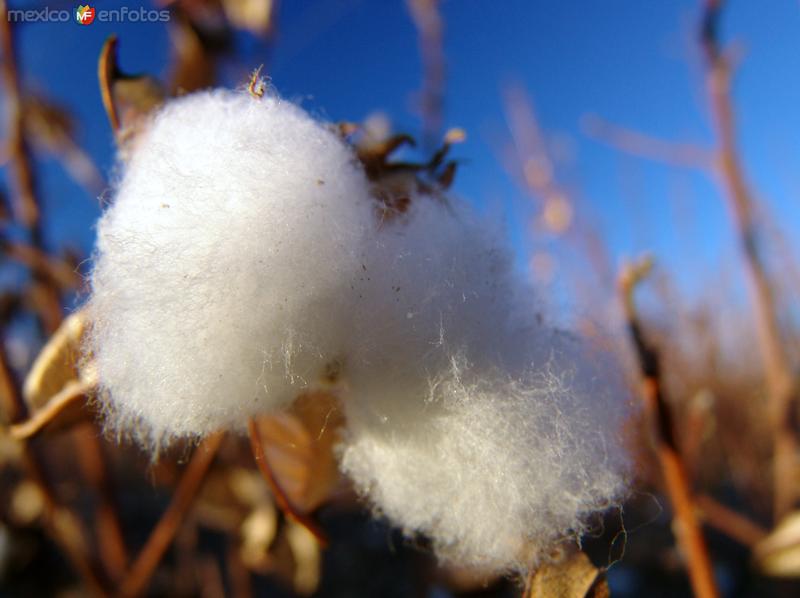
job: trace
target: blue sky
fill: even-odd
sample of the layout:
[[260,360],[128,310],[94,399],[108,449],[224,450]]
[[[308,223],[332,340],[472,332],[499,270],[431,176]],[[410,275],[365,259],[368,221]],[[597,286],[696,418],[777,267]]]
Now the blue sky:
[[[696,293],[721,272],[737,270],[736,249],[724,203],[707,175],[625,156],[586,136],[581,124],[588,113],[670,140],[707,144],[713,139],[703,93],[702,62],[694,40],[700,0],[641,1],[599,0],[525,1],[448,0],[443,3],[447,68],[446,125],[464,127],[469,139],[454,152],[463,161],[454,190],[488,212],[504,215],[522,265],[534,249],[558,245],[531,232],[534,205],[507,174],[496,155],[496,143],[509,139],[503,108],[503,90],[510,84],[522,85],[531,98],[549,140],[568,150],[558,165],[559,181],[574,195],[579,218],[603,235],[614,261],[649,249],[689,296]],[[237,85],[251,68],[263,63],[275,89],[325,118],[357,121],[378,110],[388,114],[398,129],[418,134],[421,125],[412,100],[422,78],[416,31],[401,0],[285,0],[280,3],[276,38],[268,46],[243,33],[236,41],[242,62],[226,66],[223,83]],[[800,4],[796,0],[732,1],[724,18],[722,36],[739,49],[741,60],[735,90],[746,169],[770,218],[784,233],[795,257],[799,249],[794,237],[800,227],[800,51]],[[107,175],[113,163],[113,143],[97,90],[95,62],[104,39],[112,31],[120,34],[122,67],[129,72],[165,73],[170,42],[164,24],[111,24],[96,22],[87,28],[70,23],[31,23],[20,29],[19,59],[26,84],[42,90],[74,111],[81,121],[80,140]],[[72,244],[88,254],[93,240],[91,227],[98,214],[97,202],[65,176],[57,164],[45,160],[40,163],[49,237],[54,245]],[[31,2],[12,2],[11,8],[44,5]],[[95,8],[114,8],[118,3],[98,1]],[[49,6],[72,9],[72,4],[54,1]]]

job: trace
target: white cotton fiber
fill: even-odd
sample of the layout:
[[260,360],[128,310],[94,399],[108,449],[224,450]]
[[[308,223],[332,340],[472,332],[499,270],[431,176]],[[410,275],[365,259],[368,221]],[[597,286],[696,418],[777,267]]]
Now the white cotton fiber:
[[419,197],[405,218],[385,228],[373,246],[370,294],[364,300],[361,339],[373,328],[377,336],[350,368],[351,394],[347,403],[348,437],[341,449],[341,465],[379,512],[411,534],[421,532],[432,538],[437,553],[445,559],[497,571],[522,570],[538,563],[555,541],[584,532],[590,515],[615,503],[622,496],[627,463],[618,433],[626,410],[618,390],[576,339],[538,323],[527,286],[518,281],[502,243],[458,201],[446,206],[431,197]]
[[366,179],[351,151],[341,140],[294,105],[273,97],[255,98],[243,93],[213,90],[171,101],[155,116],[124,167],[112,204],[100,221],[88,314],[92,325],[85,351],[93,357],[111,424],[155,445],[180,437],[199,437],[221,428],[241,429],[250,417],[282,407],[318,381],[333,362],[341,375],[340,396],[348,420],[339,452],[341,466],[374,508],[410,534],[427,534],[440,557],[497,571],[521,570],[536,564],[557,541],[585,531],[589,515],[614,503],[622,494],[627,464],[618,433],[626,410],[607,369],[580,342],[541,323],[531,291],[516,275],[500,233],[458,200],[413,193],[405,213],[382,213]]
[[362,236],[374,227],[374,211],[364,178],[347,145],[293,104],[274,97],[253,98],[246,93],[219,90],[194,94],[168,102],[154,119],[125,166],[111,206],[100,221],[88,312],[93,327],[86,348],[94,357],[112,424],[155,443],[181,436],[200,436],[220,428],[244,426],[248,417],[290,402],[300,390],[317,381],[329,360],[338,359],[351,305],[352,278],[362,272]]

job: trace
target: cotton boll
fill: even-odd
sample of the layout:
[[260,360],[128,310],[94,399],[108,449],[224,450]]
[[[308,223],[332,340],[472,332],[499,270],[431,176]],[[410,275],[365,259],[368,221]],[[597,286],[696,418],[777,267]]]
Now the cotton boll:
[[141,440],[158,443],[179,436],[199,436],[221,428],[242,426],[247,418],[286,403],[319,378],[328,362],[340,357],[357,272],[361,272],[363,237],[375,228],[373,204],[363,175],[346,144],[296,106],[274,97],[254,98],[245,93],[218,90],[194,94],[168,102],[155,117],[134,150],[120,180],[112,204],[100,221],[88,312],[92,327],[86,348],[95,361],[112,424],[134,432]]
[[[371,249],[370,281],[361,300],[377,305],[390,287],[395,290],[395,299],[380,310],[367,308],[356,330],[378,329],[377,340],[362,350],[353,346],[347,354],[362,356],[350,366],[350,395],[347,402],[348,436],[341,449],[341,466],[377,510],[410,534],[421,532],[431,537],[438,554],[444,559],[503,572],[535,565],[555,541],[583,532],[590,513],[613,504],[622,494],[627,463],[618,435],[626,407],[600,361],[574,338],[537,322],[529,288],[515,276],[508,253],[497,235],[457,200],[446,204],[425,196],[416,198],[405,218],[386,224]],[[365,331],[353,336],[365,343]]]

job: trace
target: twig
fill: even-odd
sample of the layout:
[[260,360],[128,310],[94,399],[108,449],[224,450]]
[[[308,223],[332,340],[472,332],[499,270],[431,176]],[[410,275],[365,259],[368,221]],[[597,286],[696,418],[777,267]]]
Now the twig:
[[420,100],[420,108],[423,120],[424,137],[426,145],[431,147],[438,142],[443,120],[443,110],[445,86],[445,66],[443,44],[443,21],[439,7],[439,0],[407,0],[408,8],[419,34],[419,45],[423,63],[423,84]]
[[146,589],[155,570],[187,514],[225,435],[220,432],[205,439],[195,451],[179,482],[169,505],[156,526],[152,531],[146,543],[120,585],[118,591],[118,596],[129,597],[141,595]]
[[0,42],[3,56],[2,73],[8,122],[8,143],[9,166],[12,172],[13,195],[14,201],[12,205],[15,219],[29,229],[38,230],[40,214],[34,191],[34,180],[30,162],[29,148],[25,136],[24,115],[15,55],[14,40],[11,29],[12,24],[9,18],[6,0],[0,0]]
[[676,540],[681,547],[693,590],[697,598],[713,598],[718,596],[712,565],[701,529],[696,516],[696,510],[688,477],[676,441],[671,410],[664,396],[658,355],[645,339],[634,305],[633,294],[636,285],[649,271],[651,264],[650,260],[644,260],[637,265],[626,268],[619,277],[619,285],[629,332],[639,361],[642,380],[642,395],[646,411],[653,425],[657,453],[663,473],[668,494],[673,507],[674,516],[673,525]]
[[607,121],[596,115],[589,115],[584,119],[583,126],[585,132],[593,138],[632,156],[636,156],[680,167],[707,169],[713,168],[715,157],[714,151],[696,144],[688,143],[672,142],[648,135]]
[[[54,490],[45,474],[39,454],[25,442],[22,447],[24,469],[28,477],[39,489],[44,499],[43,520],[44,529],[63,552],[90,592],[95,595],[102,596],[107,595],[99,576],[90,560],[86,544],[86,534],[79,520],[68,510],[59,506]],[[0,397],[4,414],[11,423],[24,419],[27,410],[7,361],[4,348],[0,342]]]
[[743,515],[720,503],[710,496],[701,494],[695,497],[695,501],[700,511],[702,517],[707,523],[743,545],[751,548],[768,535],[766,530]]
[[95,532],[99,553],[99,557],[111,581],[118,582],[127,570],[129,557],[122,528],[117,513],[117,504],[109,475],[106,453],[100,439],[100,432],[95,422],[90,422],[72,432],[78,454],[78,462],[85,478],[99,495],[94,517],[95,521]]
[[[32,164],[25,135],[25,121],[14,49],[14,40],[5,0],[0,0],[0,35],[3,53],[2,73],[7,98],[10,138],[10,165],[12,170],[17,210],[16,219],[27,229],[30,239],[30,247],[19,245],[16,249],[17,257],[32,260],[29,266],[32,273],[31,292],[42,331],[49,335],[56,331],[63,318],[58,285],[41,266],[51,263],[46,260],[42,235],[39,208],[35,190]],[[112,540],[118,549],[124,550],[120,523],[111,496],[105,462],[88,461],[90,455],[101,452],[100,440],[94,435],[86,435],[76,430],[75,440],[80,450],[78,457],[84,472],[94,472],[87,480],[100,497],[99,513],[103,530],[97,530],[101,537]],[[33,451],[26,447],[29,458],[29,473],[44,490],[53,512],[68,512],[59,507],[56,495],[44,477],[43,470]],[[82,562],[79,549],[67,546],[69,553],[75,553],[71,558],[91,589],[100,586],[90,569]],[[18,403],[12,422],[24,418],[26,411],[20,395],[17,391]],[[74,525],[78,527],[77,518]]]
[[37,247],[21,242],[2,240],[0,244],[0,248],[4,251],[7,257],[27,266],[31,271],[39,273],[42,278],[63,289],[75,289],[82,279],[73,266],[65,260],[53,257]]
[[764,263],[758,251],[754,211],[755,202],[744,175],[737,146],[734,112],[730,93],[732,74],[730,61],[720,47],[718,30],[723,4],[723,0],[706,0],[701,35],[701,40],[707,64],[706,87],[718,138],[717,171],[726,191],[726,196],[734,218],[747,273],[756,316],[757,338],[764,367],[772,422],[774,429],[773,467],[774,515],[777,521],[792,508],[797,498],[796,454],[798,446],[792,415],[792,406],[797,394],[797,383],[781,336],[774,296]]
[[327,538],[324,532],[314,520],[307,514],[303,513],[293,505],[290,499],[280,484],[271,468],[265,453],[257,422],[252,418],[248,423],[248,429],[253,456],[263,477],[272,491],[278,506],[287,516],[307,529],[318,541],[323,546],[327,545]]

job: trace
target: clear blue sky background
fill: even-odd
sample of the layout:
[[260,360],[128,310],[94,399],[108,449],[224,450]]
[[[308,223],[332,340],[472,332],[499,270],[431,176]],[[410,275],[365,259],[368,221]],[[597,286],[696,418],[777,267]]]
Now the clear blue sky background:
[[[503,169],[492,146],[493,139],[508,139],[501,92],[510,81],[524,86],[549,137],[572,149],[569,158],[559,164],[559,178],[579,199],[579,216],[599,230],[607,241],[614,260],[649,249],[671,270],[683,291],[692,296],[722,271],[735,268],[736,248],[727,211],[712,182],[702,174],[627,157],[585,136],[580,123],[589,112],[669,140],[709,143],[712,137],[703,91],[702,64],[695,39],[700,0],[496,0],[450,0],[443,3],[447,68],[446,125],[465,127],[470,137],[455,153],[464,160],[454,189],[484,209],[505,214],[521,264],[538,242],[529,232],[534,206]],[[418,133],[421,127],[412,99],[422,79],[416,31],[401,0],[285,0],[280,3],[276,35],[269,50],[245,33],[236,40],[245,64],[225,70],[226,84],[239,84],[248,69],[264,62],[275,89],[330,119],[358,120],[377,110],[387,113],[399,129]],[[784,232],[796,258],[800,211],[800,4],[797,0],[732,0],[723,20],[723,39],[740,43],[743,58],[734,89],[747,170],[771,218]],[[109,24],[97,22],[85,28],[71,23],[28,24],[20,29],[19,58],[26,85],[42,89],[74,111],[82,124],[79,138],[107,175],[113,163],[113,143],[96,84],[96,60],[106,35],[116,31],[121,39],[121,64],[126,71],[164,74],[170,48],[164,24]],[[97,204],[52,162],[41,163],[48,235],[55,245],[73,244],[88,254],[93,241],[92,224],[98,214]],[[94,7],[115,8],[119,3],[100,0]],[[12,7],[41,6],[40,2],[12,2]],[[74,5],[56,0],[50,6],[72,9]]]

